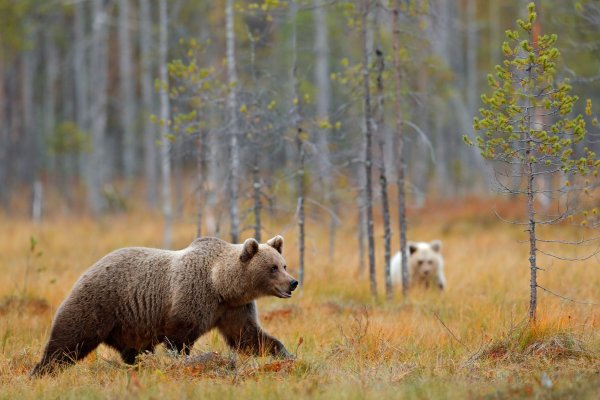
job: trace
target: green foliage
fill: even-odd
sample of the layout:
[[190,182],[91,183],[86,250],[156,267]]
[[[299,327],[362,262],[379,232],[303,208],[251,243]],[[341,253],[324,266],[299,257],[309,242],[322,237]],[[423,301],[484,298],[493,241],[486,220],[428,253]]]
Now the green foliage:
[[[195,134],[202,126],[202,120],[205,116],[207,108],[214,104],[219,102],[230,89],[227,85],[220,80],[215,67],[204,67],[200,65],[212,43],[209,39],[201,43],[194,39],[186,40],[180,39],[179,43],[183,48],[185,55],[182,59],[176,59],[168,63],[168,71],[171,82],[169,95],[171,99],[176,101],[181,105],[177,109],[184,109],[174,114],[173,120],[166,123],[172,124],[173,132],[178,134],[183,133],[187,135]],[[158,121],[157,116],[151,116],[151,121],[162,125],[166,121]],[[176,135],[169,135],[168,139],[172,141],[176,140]]]
[[17,1],[11,0],[0,0],[0,53],[4,50],[18,50],[23,48],[28,44],[26,39],[28,30],[26,22],[26,18],[32,7],[33,3],[31,0],[21,0]]
[[81,130],[75,122],[71,121],[62,121],[55,129],[48,141],[48,145],[50,153],[56,155],[76,154],[82,152],[89,151],[91,146],[90,137],[88,133]]
[[[567,80],[557,82],[556,77],[560,53],[555,46],[557,34],[543,35],[536,38],[533,31],[533,25],[537,17],[534,4],[530,3],[528,7],[528,20],[516,20],[520,29],[506,31],[507,41],[503,42],[502,48],[505,59],[502,65],[496,66],[494,75],[488,75],[487,82],[492,94],[484,94],[480,97],[485,106],[479,110],[481,117],[474,118],[473,126],[475,130],[484,133],[475,138],[475,142],[465,136],[465,142],[470,145],[476,145],[484,158],[512,163],[517,162],[554,167],[548,170],[560,170],[565,173],[584,175],[596,171],[600,165],[595,153],[586,147],[578,158],[574,154],[574,145],[583,141],[586,135],[586,123],[581,115],[570,117],[571,112],[579,97],[570,94],[571,86]],[[591,114],[591,100],[587,101],[586,113]]]

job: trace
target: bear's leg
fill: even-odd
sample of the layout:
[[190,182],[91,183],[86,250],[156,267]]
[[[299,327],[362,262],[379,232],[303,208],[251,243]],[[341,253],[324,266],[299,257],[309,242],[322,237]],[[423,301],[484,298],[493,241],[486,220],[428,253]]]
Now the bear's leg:
[[180,338],[167,338],[163,341],[169,350],[175,351],[179,354],[188,356],[189,355],[194,342],[186,339]]
[[438,266],[438,270],[436,275],[437,281],[437,285],[440,290],[444,290],[447,286],[446,279],[444,274],[443,263],[440,262]]
[[71,331],[67,328],[56,323],[51,333],[50,339],[46,347],[41,361],[34,368],[31,373],[32,376],[41,375],[52,372],[57,365],[68,365],[82,359],[97,347],[101,343],[101,339],[97,335],[89,334],[75,330]]
[[240,307],[229,309],[220,319],[217,325],[218,329],[224,337],[229,346],[235,349],[250,352],[254,354],[269,354],[280,357],[291,357],[291,355],[280,341],[264,332],[259,325],[257,315],[256,306],[253,302]]
[[120,354],[123,361],[123,362],[129,365],[134,365],[136,361],[137,356],[139,355],[139,351],[133,348],[126,348],[122,350],[121,349]]
[[130,365],[134,365],[136,361],[137,356],[144,352],[150,353],[154,352],[155,345],[152,343],[140,349],[123,345],[124,344],[117,339],[115,334],[111,333],[104,341],[105,344],[113,348],[119,352],[124,363]]
[[177,318],[173,317],[166,328],[167,334],[163,337],[163,342],[167,348],[180,354],[185,355],[189,355],[192,348],[196,340],[200,335],[199,328],[195,325]]

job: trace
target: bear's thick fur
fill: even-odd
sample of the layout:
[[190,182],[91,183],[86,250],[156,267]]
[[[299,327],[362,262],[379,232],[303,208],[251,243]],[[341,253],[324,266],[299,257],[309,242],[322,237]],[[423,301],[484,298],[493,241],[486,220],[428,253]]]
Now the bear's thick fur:
[[[407,242],[408,263],[409,283],[411,286],[420,285],[425,287],[436,286],[441,290],[445,289],[447,285],[444,273],[444,262],[441,253],[442,242],[438,240],[430,242]],[[398,285],[402,284],[401,264],[402,258],[400,251],[394,255],[391,261],[391,270],[392,282]]]
[[185,249],[175,251],[147,248],[125,248],[112,252],[97,262],[80,277],[69,295],[56,312],[49,339],[41,360],[31,372],[33,376],[50,372],[59,364],[69,364],[83,358],[100,344],[104,343],[120,352],[124,362],[132,364],[140,352],[152,351],[158,343],[188,354],[195,341],[202,335],[216,327],[231,347],[253,353],[265,353],[281,356],[289,355],[282,343],[263,331],[258,322],[255,299],[269,294],[287,299],[299,283],[287,273],[285,260],[282,255],[283,237],[277,236],[262,245],[254,239],[247,239],[244,244],[231,244],[216,238],[198,238]]

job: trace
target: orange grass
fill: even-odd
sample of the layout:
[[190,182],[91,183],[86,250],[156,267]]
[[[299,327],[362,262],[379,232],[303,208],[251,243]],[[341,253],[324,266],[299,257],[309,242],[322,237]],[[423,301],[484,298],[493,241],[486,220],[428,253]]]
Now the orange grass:
[[[95,220],[88,217],[53,216],[37,226],[26,220],[0,216],[0,398],[181,398],[199,396],[206,398],[472,398],[516,398],[521,397],[592,398],[600,391],[600,307],[564,301],[540,290],[539,295],[539,321],[533,329],[525,323],[529,291],[527,252],[523,227],[500,223],[491,211],[493,205],[515,217],[520,214],[509,202],[472,198],[433,204],[409,213],[411,240],[443,239],[448,289],[444,294],[415,290],[405,300],[397,290],[393,301],[383,301],[382,231],[377,232],[377,257],[379,300],[370,299],[367,277],[359,277],[354,212],[348,211],[339,233],[334,259],[327,259],[327,223],[309,219],[305,287],[290,300],[260,299],[259,310],[264,327],[283,341],[298,358],[293,362],[281,362],[267,358],[236,356],[234,368],[226,362],[212,366],[188,367],[163,349],[143,357],[136,369],[123,365],[116,353],[102,346],[82,362],[50,377],[32,380],[26,375],[40,356],[47,337],[54,312],[80,274],[97,259],[115,248],[137,245],[161,247],[162,221],[159,214],[140,210]],[[572,298],[600,303],[600,262],[597,256],[581,263],[561,263],[541,257],[540,285]],[[284,251],[292,274],[297,273],[297,239],[292,217],[267,218],[267,235],[283,233],[286,240]],[[184,248],[193,238],[195,230],[193,214],[186,214],[174,224],[174,248]],[[198,340],[192,354],[215,351],[229,358],[229,351],[215,331]],[[35,237],[41,256],[29,255],[30,236]],[[565,255],[582,255],[593,248],[561,249]],[[558,227],[558,235],[570,236],[570,228]]]

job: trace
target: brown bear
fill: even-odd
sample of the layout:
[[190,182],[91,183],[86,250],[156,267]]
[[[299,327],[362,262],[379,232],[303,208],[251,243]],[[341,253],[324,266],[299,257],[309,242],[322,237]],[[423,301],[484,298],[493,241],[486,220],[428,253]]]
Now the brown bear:
[[124,362],[132,365],[141,352],[152,351],[157,344],[163,343],[170,348],[186,354],[200,336],[214,328],[218,329],[230,347],[255,354],[262,353],[285,357],[290,355],[282,343],[262,330],[258,322],[255,298],[271,295],[288,299],[299,283],[286,272],[286,263],[282,255],[283,237],[277,235],[265,244],[260,244],[254,239],[248,239],[242,244],[231,244],[216,238],[200,238],[193,241],[187,248],[176,251],[137,247],[116,250],[99,260],[80,277],[69,295],[56,312],[49,339],[41,360],[32,371],[32,376],[51,372],[59,364],[69,364],[81,359],[102,343],[119,351]]

